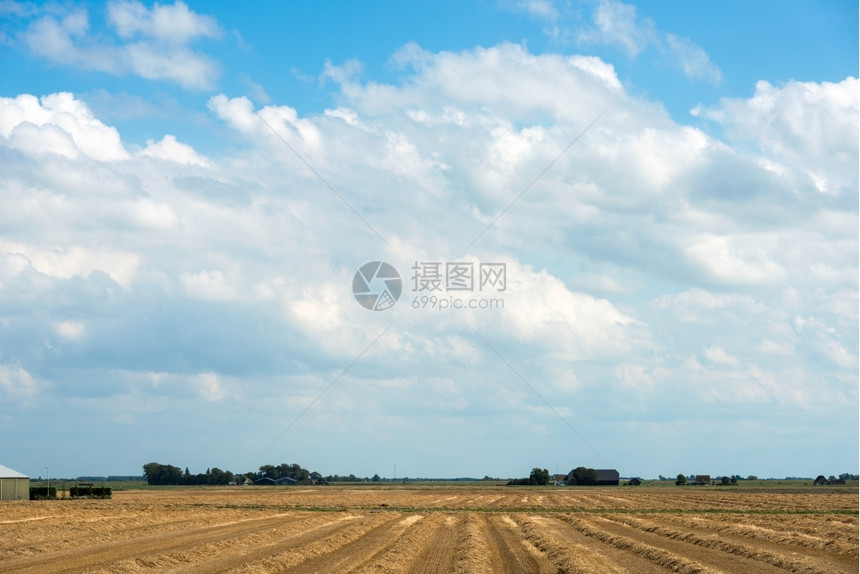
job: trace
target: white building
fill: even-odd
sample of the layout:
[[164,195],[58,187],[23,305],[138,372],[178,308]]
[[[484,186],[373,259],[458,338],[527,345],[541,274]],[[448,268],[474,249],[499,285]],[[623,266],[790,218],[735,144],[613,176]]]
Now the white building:
[[0,464],[0,500],[29,500],[29,492],[30,480],[28,476],[4,466]]

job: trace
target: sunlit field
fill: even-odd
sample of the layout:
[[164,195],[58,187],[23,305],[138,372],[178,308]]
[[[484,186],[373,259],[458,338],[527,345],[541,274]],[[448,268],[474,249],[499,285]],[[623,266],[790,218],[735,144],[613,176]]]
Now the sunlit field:
[[398,572],[488,572],[790,572],[829,573],[858,572],[858,494],[855,488],[831,487],[783,488],[657,487],[519,487],[471,486],[407,486],[244,487],[114,491],[113,499],[0,502],[0,572]]

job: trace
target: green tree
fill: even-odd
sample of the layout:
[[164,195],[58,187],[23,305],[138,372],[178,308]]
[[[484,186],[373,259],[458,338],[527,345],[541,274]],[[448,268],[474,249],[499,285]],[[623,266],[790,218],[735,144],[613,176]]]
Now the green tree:
[[598,481],[597,471],[594,469],[580,466],[573,470],[573,478],[576,485],[596,485]]
[[677,476],[676,481],[676,485],[685,485],[687,481],[687,477],[684,474],[680,473]]
[[721,484],[724,485],[728,485],[730,482],[730,478],[727,476],[723,476],[721,479]]
[[258,479],[259,478],[267,477],[273,479],[278,479],[277,469],[274,465],[263,465],[259,467]]
[[153,462],[143,465],[143,471],[149,485],[175,485],[182,484],[183,476],[180,468],[170,465],[163,465],[156,462]]
[[536,485],[547,485],[549,482],[549,472],[547,469],[543,469],[536,467],[532,469],[529,478],[529,484]]
[[226,473],[217,467],[213,467],[209,473],[209,478],[210,484],[215,485],[226,485],[228,482]]

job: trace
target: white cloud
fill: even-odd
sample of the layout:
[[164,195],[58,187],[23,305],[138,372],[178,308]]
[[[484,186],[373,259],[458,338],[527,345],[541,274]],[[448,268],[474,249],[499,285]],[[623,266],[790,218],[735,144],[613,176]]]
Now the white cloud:
[[152,37],[168,43],[185,44],[199,37],[217,37],[220,32],[216,21],[212,17],[198,14],[190,10],[186,4],[180,0],[171,5],[155,4],[151,10],[141,3],[134,0],[112,1],[107,6],[108,19],[115,27],[119,36],[123,38],[131,38],[137,35]]
[[194,297],[206,300],[219,301],[228,301],[233,299],[237,296],[237,292],[235,288],[228,280],[220,270],[213,271],[202,271],[198,273],[183,273],[179,278],[189,293]]
[[64,92],[43,96],[41,100],[26,94],[13,98],[0,98],[0,135],[8,146],[30,154],[53,153],[72,159],[82,154],[96,160],[109,161],[127,159],[128,155],[115,128],[107,126],[93,116],[89,108],[70,93]]
[[586,42],[598,42],[621,47],[632,57],[636,56],[654,42],[657,37],[656,27],[651,19],[638,17],[636,6],[615,0],[600,0],[593,15],[594,27],[580,32],[578,40]]
[[790,343],[779,343],[765,338],[761,343],[758,349],[760,352],[764,353],[788,356],[795,352],[794,346]]
[[146,148],[140,152],[140,155],[171,161],[185,165],[195,165],[208,168],[211,164],[207,159],[201,156],[190,146],[177,141],[174,136],[167,134],[159,141],[148,140]]
[[661,311],[669,311],[681,321],[700,324],[709,322],[711,317],[725,316],[729,310],[735,309],[746,316],[759,316],[766,311],[767,307],[748,294],[727,294],[715,293],[696,288],[673,295],[661,295],[655,302],[655,307]]
[[131,214],[130,219],[144,227],[167,230],[175,227],[180,221],[173,209],[167,203],[158,203],[150,199],[145,198],[137,200],[130,208]]
[[715,84],[721,83],[722,77],[722,72],[710,59],[707,53],[699,46],[695,44],[692,40],[669,33],[665,35],[666,48],[672,59],[683,71],[688,78],[695,79],[703,79]]
[[83,247],[78,245],[47,247],[28,245],[0,240],[0,254],[23,256],[33,269],[48,276],[66,279],[74,277],[85,277],[94,271],[101,271],[107,274],[117,283],[124,288],[130,288],[140,262],[138,255],[130,252]]
[[39,389],[39,385],[36,380],[28,371],[17,365],[0,364],[0,391],[5,399],[10,400],[20,400],[25,399],[37,393]]
[[206,400],[215,401],[223,399],[227,394],[219,377],[216,373],[208,372],[196,375],[190,381],[200,395]]
[[660,61],[680,70],[690,79],[707,81],[718,85],[722,79],[722,72],[712,61],[705,50],[689,38],[660,31],[652,19],[640,15],[637,6],[617,0],[598,0],[594,5],[589,24],[583,25],[576,13],[571,17],[559,10],[560,3],[556,4],[546,1],[521,3],[519,8],[536,19],[546,22],[545,33],[556,40],[566,40],[573,37],[580,45],[605,45],[621,49],[633,60],[652,49]]
[[717,107],[694,109],[694,113],[723,125],[731,138],[741,142],[753,140],[770,160],[774,160],[777,173],[788,174],[798,169],[807,176],[806,187],[813,185],[819,192],[833,194],[856,192],[858,145],[858,127],[860,123],[860,114],[857,94],[860,89],[857,78],[847,78],[839,83],[791,81],[779,88],[763,80],[757,83],[754,95],[748,99],[722,99]]
[[[207,101],[224,148],[203,155],[168,134],[158,135],[142,150],[126,153],[117,132],[69,95],[39,100],[29,95],[3,100],[0,117],[0,337],[1,359],[21,362],[3,372],[7,387],[24,387],[71,356],[91,373],[60,373],[64,381],[86,376],[89,386],[57,385],[61,393],[102,395],[79,400],[80,413],[129,404],[128,425],[148,409],[169,422],[171,413],[185,420],[189,406],[238,428],[251,412],[262,428],[282,430],[285,409],[297,414],[365,350],[362,356],[302,422],[338,442],[355,429],[398,429],[398,439],[432,447],[454,429],[482,433],[510,445],[511,433],[540,424],[554,441],[546,409],[496,355],[495,350],[551,404],[580,418],[584,428],[611,428],[618,420],[714,417],[722,409],[745,413],[750,406],[778,405],[810,427],[808,412],[829,413],[856,402],[857,208],[817,192],[801,193],[775,153],[775,136],[745,141],[742,149],[672,120],[659,105],[629,94],[608,62],[594,57],[531,54],[523,45],[434,53],[410,45],[399,54],[401,80],[383,85],[346,70],[338,76],[337,108],[308,116],[283,103],[257,106],[248,98],[219,93]],[[413,310],[409,272],[414,261],[505,261],[509,280],[504,309],[462,312]],[[381,258],[400,269],[407,290],[391,312],[370,313],[356,303],[349,288],[357,266]],[[269,123],[338,192],[337,196],[265,125]],[[609,110],[560,158],[559,153],[607,106]],[[816,169],[830,177],[856,178],[821,161]],[[384,237],[390,249],[368,230],[356,213]],[[763,417],[766,429],[785,424]],[[105,149],[126,154],[116,162]],[[470,243],[509,206],[478,241]]]
[[217,24],[211,17],[197,14],[180,1],[172,5],[156,5],[150,10],[137,1],[113,1],[107,5],[108,20],[116,32],[116,39],[89,34],[88,15],[85,9],[76,9],[60,17],[49,13],[34,20],[21,35],[22,40],[33,53],[53,62],[117,75],[134,74],[149,79],[170,81],[190,89],[211,89],[220,74],[218,65],[208,57],[191,49],[188,44],[200,37],[214,37],[220,34]]
[[593,56],[574,55],[570,59],[571,64],[591,74],[600,78],[609,86],[620,91],[622,86],[618,78],[613,65]]
[[524,0],[519,3],[519,5],[522,9],[531,14],[542,19],[554,19],[558,17],[559,13],[553,3],[548,0]]
[[774,252],[774,246],[767,245],[769,239],[762,235],[751,237],[745,237],[738,235],[729,238],[712,235],[708,235],[698,239],[684,250],[692,262],[713,279],[722,283],[735,284],[780,284],[787,275],[781,265],[771,259],[770,253]]
[[56,332],[63,338],[71,340],[79,340],[85,333],[86,328],[83,322],[67,320],[66,321],[62,321],[56,324]]
[[728,354],[725,350],[718,347],[709,346],[704,351],[704,356],[710,361],[714,363],[736,367],[740,366],[740,361],[735,357]]

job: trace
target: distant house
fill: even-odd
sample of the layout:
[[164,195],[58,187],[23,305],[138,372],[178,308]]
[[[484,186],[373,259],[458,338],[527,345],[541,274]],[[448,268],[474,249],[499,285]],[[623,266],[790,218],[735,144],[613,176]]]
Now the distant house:
[[567,480],[567,475],[563,474],[556,474],[552,476],[553,483],[558,486],[561,485],[565,485]]
[[274,479],[267,477],[263,477],[259,479],[257,479],[254,483],[255,485],[266,486],[275,485],[276,483]]
[[[614,469],[596,469],[595,472],[597,476],[597,480],[596,485],[619,485],[620,481],[620,475],[618,471]],[[577,483],[574,475],[575,469],[564,476],[564,484],[571,485],[576,485]]]
[[4,466],[0,464],[0,500],[29,500],[30,496],[29,487],[30,480],[28,476]]
[[597,485],[613,485],[617,486],[620,482],[620,475],[618,471],[614,469],[597,469]]
[[294,485],[298,484],[298,480],[288,477],[283,477],[276,480],[274,484],[281,485]]
[[637,477],[633,477],[628,480],[628,485],[635,485],[633,486],[641,485],[641,479]]
[[250,486],[254,484],[254,482],[249,478],[245,478],[244,482],[242,484],[245,486]]
[[846,480],[840,479],[828,479],[822,475],[819,475],[812,484],[819,486],[822,485],[844,485]]
[[695,480],[696,484],[702,485],[706,485],[711,483],[711,478],[709,474],[702,474],[700,475],[695,475]]

